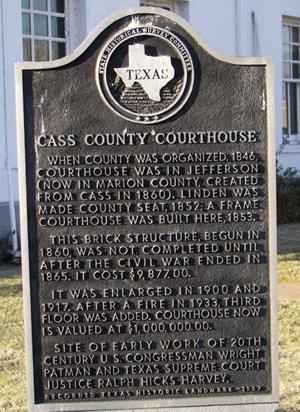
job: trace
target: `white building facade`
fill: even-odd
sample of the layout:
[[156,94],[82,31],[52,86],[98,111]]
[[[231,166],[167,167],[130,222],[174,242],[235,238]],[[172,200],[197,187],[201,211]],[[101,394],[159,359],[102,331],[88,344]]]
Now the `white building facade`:
[[[238,56],[272,56],[275,62],[276,135],[278,158],[284,169],[291,167],[300,171],[300,0],[0,0],[0,238],[10,233],[15,233],[18,225],[18,167],[17,162],[14,63],[23,60],[47,60],[56,59],[72,52],[98,23],[116,11],[130,7],[145,6],[163,7],[185,18],[201,35],[212,46],[225,55]],[[16,236],[13,236],[14,244],[16,249]]]

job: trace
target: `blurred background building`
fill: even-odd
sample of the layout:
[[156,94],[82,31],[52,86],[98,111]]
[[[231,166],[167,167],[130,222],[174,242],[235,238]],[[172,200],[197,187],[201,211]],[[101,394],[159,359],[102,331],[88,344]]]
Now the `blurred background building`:
[[276,71],[275,78],[276,141],[279,163],[285,168],[300,169],[300,0],[0,0],[0,227],[0,238],[10,233],[16,249],[16,229],[18,225],[18,169],[17,160],[14,63],[20,61],[38,61],[58,59],[72,52],[95,26],[105,18],[115,12],[129,7],[146,6],[162,7],[175,13],[188,21],[212,47],[226,55],[237,56],[270,56],[274,58]]

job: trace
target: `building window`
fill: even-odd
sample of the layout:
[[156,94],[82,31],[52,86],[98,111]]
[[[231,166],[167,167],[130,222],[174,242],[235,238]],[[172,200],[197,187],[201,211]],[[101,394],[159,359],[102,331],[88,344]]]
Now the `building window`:
[[300,144],[300,20],[294,19],[284,19],[283,24],[283,87],[282,124],[284,140],[285,143],[294,144]]
[[22,3],[22,21],[23,43],[23,57],[24,61],[41,61],[58,59],[66,55],[65,20],[65,0],[20,0]]

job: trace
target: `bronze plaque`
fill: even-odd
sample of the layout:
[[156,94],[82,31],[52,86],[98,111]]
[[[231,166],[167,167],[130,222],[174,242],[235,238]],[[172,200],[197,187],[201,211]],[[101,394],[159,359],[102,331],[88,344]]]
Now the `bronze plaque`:
[[276,323],[271,295],[274,289],[274,205],[274,168],[272,124],[271,62],[267,59],[233,59],[217,56],[202,42],[188,25],[167,12],[144,8],[128,15],[121,13],[99,27],[97,33],[88,39],[75,54],[55,62],[20,64],[17,70],[19,89],[18,97],[22,202],[23,258],[26,275],[25,279],[28,368],[32,411],[38,404],[39,410],[93,410],[219,405],[275,403],[277,390],[272,381],[276,351],[272,346],[271,320]]

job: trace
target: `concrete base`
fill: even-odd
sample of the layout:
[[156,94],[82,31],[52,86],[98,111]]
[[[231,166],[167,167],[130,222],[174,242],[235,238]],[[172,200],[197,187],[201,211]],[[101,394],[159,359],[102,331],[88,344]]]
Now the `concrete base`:
[[[162,408],[140,409],[130,409],[125,411],[123,410],[115,410],[112,412],[274,412],[278,407],[278,403],[273,403],[271,404],[266,404],[236,405],[232,405],[206,406],[198,407],[170,408]],[[102,412],[100,410],[96,412]]]
[[[224,405],[208,406],[186,407],[177,408],[171,407],[166,407],[162,408],[158,407],[152,407],[136,409],[110,409],[111,412],[275,412],[278,407],[278,403],[254,403],[256,404]],[[75,408],[67,409],[62,405],[60,405],[55,408],[51,407],[51,404],[43,405],[36,405],[34,411],[41,412],[62,412],[67,410],[70,412],[106,412],[109,410],[105,409],[105,410],[92,407],[90,408],[82,408],[77,404]]]

